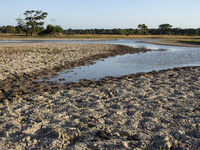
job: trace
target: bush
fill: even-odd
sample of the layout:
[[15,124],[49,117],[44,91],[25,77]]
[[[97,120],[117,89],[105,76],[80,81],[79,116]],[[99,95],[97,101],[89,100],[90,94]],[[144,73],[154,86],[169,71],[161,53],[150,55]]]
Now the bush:
[[54,35],[60,35],[61,33],[62,31],[63,33],[63,30],[61,26],[54,26],[50,24],[46,26],[48,27],[47,28],[41,32],[39,34],[40,37],[43,36],[49,35],[47,36]]
[[47,27],[45,31],[46,34],[52,34],[61,33],[63,30],[61,26],[54,26],[50,24],[48,25],[47,26]]

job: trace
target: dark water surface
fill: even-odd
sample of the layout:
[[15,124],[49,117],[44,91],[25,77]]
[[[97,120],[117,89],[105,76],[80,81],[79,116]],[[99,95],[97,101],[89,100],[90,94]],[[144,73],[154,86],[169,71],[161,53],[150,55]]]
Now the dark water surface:
[[[120,56],[111,57],[101,60],[95,61],[96,63],[94,65],[82,66],[71,69],[65,71],[60,73],[60,75],[56,78],[51,78],[51,81],[59,81],[60,78],[64,78],[67,80],[62,83],[72,81],[77,82],[81,79],[95,79],[97,80],[106,76],[120,76],[142,72],[149,72],[153,70],[157,70],[157,71],[170,68],[190,66],[200,66],[200,48],[190,47],[169,46],[163,45],[159,45],[144,43],[140,43],[136,42],[142,40],[130,40],[122,39],[124,40],[106,41],[32,41],[30,42],[51,43],[94,43],[117,44],[125,45],[139,48],[145,48],[153,50],[145,53],[135,54],[127,54]],[[146,41],[145,39],[141,41]],[[16,42],[21,42],[20,40]],[[47,77],[52,77],[51,75]]]

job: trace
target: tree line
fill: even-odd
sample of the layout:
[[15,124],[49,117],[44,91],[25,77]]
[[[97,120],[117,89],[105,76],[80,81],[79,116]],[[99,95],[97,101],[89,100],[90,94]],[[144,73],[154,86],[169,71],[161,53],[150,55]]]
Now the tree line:
[[0,33],[26,33],[27,37],[29,34],[30,36],[37,35],[44,35],[48,34],[53,35],[61,33],[69,35],[72,34],[100,34],[121,35],[184,35],[191,36],[200,35],[200,28],[195,29],[191,28],[190,29],[172,28],[172,25],[166,23],[164,24],[160,24],[157,29],[149,29],[147,25],[143,24],[139,24],[137,29],[132,29],[134,28],[124,29],[117,28],[111,29],[72,29],[70,28],[66,30],[63,30],[61,26],[57,25],[57,26],[50,25],[52,24],[47,25],[46,30],[43,26],[44,24],[43,20],[47,17],[48,13],[46,12],[32,10],[30,11],[26,11],[24,14],[25,18],[24,19],[20,18],[16,18],[17,24],[17,26],[11,26],[9,25],[0,27]]
[[112,29],[70,29],[72,28],[63,31],[64,34],[72,35],[70,34],[100,34],[117,35],[179,35],[192,36],[199,35],[200,37],[200,28],[196,29],[191,28],[189,29],[174,28],[166,29],[156,28],[158,29],[141,29],[139,28],[135,29],[131,28],[127,29],[122,29],[118,28]]
[[[160,28],[154,29],[149,29],[145,30],[129,28],[129,29],[106,29],[72,29],[70,28],[66,30],[63,30],[61,26],[54,26],[50,24],[48,25],[47,25],[46,29],[42,28],[40,32],[34,32],[40,35],[48,34],[52,34],[61,33],[69,35],[74,34],[100,34],[119,35],[162,35],[183,35],[192,36],[199,35],[200,37],[200,28],[194,29],[193,28],[187,29],[176,28],[172,28],[169,30],[161,30]],[[17,26],[13,26],[7,25],[9,26],[0,26],[0,33],[26,33],[26,31],[22,30],[21,27]]]

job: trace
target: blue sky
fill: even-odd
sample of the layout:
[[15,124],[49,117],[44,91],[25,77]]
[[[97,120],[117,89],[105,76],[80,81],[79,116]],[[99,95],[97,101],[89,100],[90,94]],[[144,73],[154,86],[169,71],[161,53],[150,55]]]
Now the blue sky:
[[55,24],[50,20],[56,18],[55,25],[60,25],[64,29],[72,28],[73,29],[87,29],[96,28],[100,29],[102,28],[106,29],[119,28],[137,28],[138,24],[142,24],[144,23],[150,28],[158,28],[158,25],[165,23],[171,24],[174,28],[178,27],[183,28],[200,28],[200,0],[35,0],[31,1],[25,0],[1,0],[0,5],[0,26],[7,25],[11,25],[16,26],[17,24],[15,18],[24,17],[23,13],[27,10],[41,10],[49,14],[45,20],[45,28],[47,24]]

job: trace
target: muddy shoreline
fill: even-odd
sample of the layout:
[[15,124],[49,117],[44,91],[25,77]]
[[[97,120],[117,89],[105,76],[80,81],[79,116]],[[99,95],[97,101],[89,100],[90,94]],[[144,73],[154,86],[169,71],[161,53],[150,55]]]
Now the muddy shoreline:
[[[107,76],[100,81],[88,80],[82,80],[78,83],[72,82],[68,82],[62,86],[60,83],[46,81],[40,82],[35,79],[49,75],[69,68],[73,68],[80,65],[85,65],[103,57],[104,58],[121,54],[146,52],[148,49],[139,49],[126,46],[116,45],[88,44],[60,44],[44,45],[38,44],[26,45],[9,45],[1,47],[1,54],[5,54],[0,60],[2,64],[0,86],[0,147],[4,149],[72,149],[76,150],[81,149],[151,149],[199,149],[200,145],[200,84],[200,66],[196,67],[182,67],[145,73],[140,73],[118,77]],[[47,59],[53,66],[43,63],[43,57],[47,58],[48,55],[51,59]],[[53,54],[54,47],[58,47],[57,51]],[[24,62],[16,67],[14,63],[19,63]],[[46,49],[46,46],[51,46],[51,49]]]
[[107,83],[107,79],[111,81],[121,79],[121,77],[117,78],[111,77],[102,79],[102,81],[84,80],[83,79],[80,83],[72,82],[66,82],[64,86],[59,83],[54,81],[47,81],[39,82],[41,81],[36,81],[36,79],[50,75],[63,71],[67,69],[72,69],[79,66],[84,66],[84,65],[92,63],[92,62],[100,59],[103,58],[113,57],[117,55],[123,55],[129,53],[143,53],[151,50],[146,49],[132,48],[127,46],[117,45],[116,45],[115,49],[113,49],[109,50],[104,53],[94,55],[77,60],[68,63],[68,62],[60,66],[58,66],[51,68],[47,68],[43,70],[36,71],[28,73],[21,73],[3,80],[0,80],[0,98],[2,103],[5,99],[7,99],[11,100],[17,96],[27,95],[25,96],[27,97],[31,95],[29,94],[36,94],[44,92],[51,92],[63,89],[68,89],[82,87],[100,85],[104,83]]

